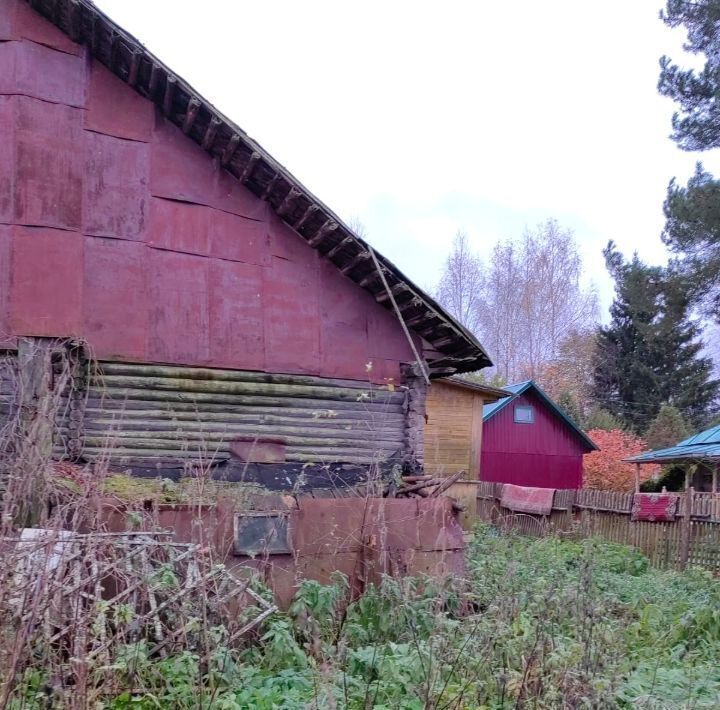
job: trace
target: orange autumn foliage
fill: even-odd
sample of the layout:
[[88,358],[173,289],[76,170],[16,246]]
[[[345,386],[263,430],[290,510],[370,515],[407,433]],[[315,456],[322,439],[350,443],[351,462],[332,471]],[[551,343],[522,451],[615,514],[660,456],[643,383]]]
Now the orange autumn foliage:
[[[584,487],[590,488],[619,491],[633,491],[635,483],[635,465],[622,460],[648,450],[644,440],[630,433],[617,429],[609,431],[600,429],[594,429],[586,432],[601,450],[584,455]],[[660,465],[643,465],[640,470],[640,480],[642,483],[660,472]]]

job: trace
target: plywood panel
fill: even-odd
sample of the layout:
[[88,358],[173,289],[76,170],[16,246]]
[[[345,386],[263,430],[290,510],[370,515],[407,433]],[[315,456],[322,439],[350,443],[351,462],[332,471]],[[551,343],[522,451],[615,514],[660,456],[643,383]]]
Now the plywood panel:
[[463,470],[470,474],[472,467],[471,455],[473,448],[473,413],[476,399],[481,399],[473,392],[435,380],[430,387],[426,404],[427,414],[427,422],[425,428],[425,467],[428,472],[448,475]]

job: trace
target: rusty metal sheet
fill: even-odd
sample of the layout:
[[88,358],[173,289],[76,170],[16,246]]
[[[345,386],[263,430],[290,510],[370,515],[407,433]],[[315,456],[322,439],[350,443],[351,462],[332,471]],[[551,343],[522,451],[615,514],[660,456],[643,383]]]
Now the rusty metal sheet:
[[448,497],[442,496],[437,498],[417,499],[418,514],[419,548],[424,551],[442,551],[463,549],[464,545],[463,531],[458,519],[452,508],[453,500]]
[[153,103],[141,96],[124,82],[119,79],[94,59],[91,64],[84,128],[104,134],[135,141],[149,142],[152,136],[155,120],[155,109]]
[[357,498],[335,499],[330,498],[320,499],[310,499],[303,497],[297,510],[292,512],[291,525],[293,547],[298,556],[319,555],[331,555],[342,552],[359,552],[362,545],[362,536],[361,531],[365,517],[363,499]]
[[248,219],[226,212],[214,209],[212,211],[209,248],[209,254],[224,259],[260,265],[270,265],[270,238],[266,222]]
[[60,230],[16,227],[13,231],[12,248],[12,287],[10,297],[10,325],[15,334],[55,337],[66,336],[81,332],[82,316],[82,284],[83,238],[80,234]]
[[413,576],[424,575],[436,578],[441,578],[451,575],[462,577],[466,575],[467,571],[465,556],[462,550],[451,550],[446,552],[436,551],[415,551],[406,557],[406,574]]
[[392,312],[384,309],[381,305],[375,304],[374,308],[368,312],[369,351],[371,356],[375,358],[394,360],[404,362],[412,361],[414,357],[413,353],[396,315]]
[[269,253],[267,245],[267,228],[265,223],[241,217],[210,207],[156,197],[150,197],[150,219],[147,231],[147,243],[157,247],[181,252],[215,256],[224,259],[252,264],[269,264]]
[[2,0],[0,7],[0,40],[9,40],[28,39],[38,43],[69,54],[80,54],[81,47],[73,42],[59,29],[43,18],[29,7],[27,3],[17,0]]
[[15,150],[15,97],[0,96],[0,155],[0,223],[12,224],[14,215],[14,204]]
[[143,360],[146,356],[148,298],[145,286],[145,263],[147,248],[141,243],[123,240],[85,237],[84,287],[84,333],[92,344],[97,357],[116,357]]
[[0,347],[8,346],[12,344],[12,340],[9,319],[9,314],[8,310],[9,306],[8,299],[10,289],[11,277],[11,246],[12,228],[8,226],[0,225]]
[[259,199],[225,171],[216,166],[213,160],[198,146],[187,138],[179,128],[159,118],[152,140],[152,154],[150,188],[152,195],[211,206],[239,215],[260,220],[267,220],[269,212],[267,203]]
[[335,266],[324,258],[320,262],[321,322],[322,373],[328,376],[364,380],[370,377],[366,366],[369,360],[367,326],[367,309],[366,294],[347,278],[341,275]]
[[266,365],[269,371],[284,372],[301,372],[318,373],[320,364],[319,345],[319,305],[317,264],[303,265],[274,256],[271,266],[264,270],[263,296],[264,300]]
[[149,298],[149,322],[148,355],[150,359],[162,362],[193,364],[209,364],[209,325],[207,295],[208,287],[208,258],[148,248],[146,262],[146,280]]
[[78,109],[19,96],[17,100],[16,148],[15,219],[19,224],[79,230],[81,222],[83,158],[82,145],[82,111]]
[[149,147],[145,144],[90,132],[84,132],[85,141],[84,218],[84,232],[91,235],[143,240],[148,207]]
[[146,240],[149,245],[164,249],[193,254],[207,255],[209,251],[209,240],[210,222],[215,211],[204,206],[151,197],[150,202],[150,214]]
[[252,264],[209,259],[209,338],[210,356],[214,366],[254,370],[262,370],[265,366],[265,348],[262,300],[263,278],[263,267]]
[[86,64],[82,57],[57,51],[33,42],[24,40],[0,43],[0,94],[17,94],[84,109],[86,94]]
[[387,498],[369,498],[367,512],[368,527],[373,547],[380,549],[394,550],[417,549],[419,539],[417,498],[399,498],[395,499]]

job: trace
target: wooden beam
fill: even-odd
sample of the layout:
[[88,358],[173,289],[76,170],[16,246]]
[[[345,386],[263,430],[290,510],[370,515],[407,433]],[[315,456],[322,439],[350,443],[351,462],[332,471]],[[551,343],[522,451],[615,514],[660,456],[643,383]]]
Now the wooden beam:
[[139,73],[140,63],[143,54],[139,51],[135,50],[131,53],[127,83],[134,88],[137,83]]
[[250,179],[250,177],[257,164],[258,160],[260,160],[260,153],[253,153],[250,157],[245,166],[240,177],[240,182],[244,182]]
[[[231,137],[226,145],[221,157],[221,163],[224,167],[231,161],[239,145],[240,141],[239,135],[235,133]],[[241,182],[245,180],[244,173],[240,178]]]
[[189,134],[201,105],[201,101],[194,97],[189,100],[186,113],[183,121],[182,130],[184,134]]
[[359,287],[364,288],[379,278],[379,275],[374,268],[358,282]]
[[342,239],[325,254],[328,259],[332,259],[343,247],[354,241],[354,238],[350,236],[347,236]]
[[77,43],[81,43],[83,38],[82,35],[82,23],[81,6],[78,0],[70,0],[69,9],[69,13],[68,32],[72,40]]
[[361,251],[354,257],[345,265],[340,268],[341,272],[346,275],[359,265],[368,259],[370,259],[370,254],[366,250]]
[[[393,296],[395,296],[410,290],[408,286],[404,283],[401,282],[394,285],[389,289]],[[376,295],[376,301],[381,303],[387,300],[390,300],[390,295],[387,291],[383,291]]]
[[162,75],[162,68],[157,64],[153,63],[148,87],[148,96],[152,99],[154,99],[157,93]]
[[280,179],[282,177],[280,172],[276,172],[267,185],[263,191],[260,196],[262,200],[267,200]]
[[327,236],[338,228],[338,224],[331,219],[328,219],[320,228],[316,234],[308,240],[309,246],[316,247],[322,243]]
[[319,208],[316,204],[310,204],[303,213],[302,215],[293,226],[297,232],[307,221]]
[[422,323],[435,316],[434,312],[427,311],[411,317],[405,320],[407,327],[413,327]]
[[177,82],[177,79],[171,75],[167,75],[163,100],[163,112],[167,117],[171,117],[173,97]]
[[299,189],[292,187],[288,192],[283,200],[277,209],[278,213],[281,217],[287,209],[291,206],[302,193]]
[[211,148],[218,130],[222,122],[217,118],[213,116],[207,126],[204,137],[203,136],[202,148],[207,151]]
[[109,40],[108,67],[115,73],[115,67],[119,45],[119,35],[115,32],[111,30]]
[[[446,337],[434,340],[432,344],[436,347],[440,348],[451,343],[455,342],[455,338],[446,336]],[[466,361],[474,359],[474,357],[459,357],[455,359]]]

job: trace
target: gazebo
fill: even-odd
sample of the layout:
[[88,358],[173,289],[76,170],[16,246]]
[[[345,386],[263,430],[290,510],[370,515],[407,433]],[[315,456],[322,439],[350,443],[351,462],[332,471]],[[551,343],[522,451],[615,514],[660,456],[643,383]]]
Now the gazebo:
[[[639,474],[640,466],[644,464],[677,464],[686,466],[686,488],[692,485],[698,490],[709,488],[709,492],[718,493],[718,469],[720,465],[720,424],[688,438],[672,447],[647,452],[631,457],[625,460],[636,464],[636,490],[639,490]],[[701,464],[707,473],[696,471],[691,475],[691,466],[697,467]],[[698,480],[694,481],[695,476]]]

